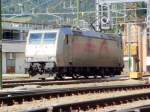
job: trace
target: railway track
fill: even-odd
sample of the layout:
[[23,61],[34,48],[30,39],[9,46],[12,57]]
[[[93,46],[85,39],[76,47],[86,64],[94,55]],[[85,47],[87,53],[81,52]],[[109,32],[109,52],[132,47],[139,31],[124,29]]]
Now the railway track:
[[[126,85],[110,86],[112,87],[108,86],[102,87],[103,86],[91,87],[86,87],[74,88],[56,89],[41,89],[29,91],[25,91],[7,92],[1,92],[0,95],[0,105],[3,106],[10,106],[16,104],[21,104],[26,101],[31,102],[29,101],[44,99],[42,98],[49,99],[56,98],[60,98],[68,96],[75,96],[82,95],[90,93],[95,93],[99,94],[104,93],[116,91],[121,91],[136,90],[146,88],[150,88],[150,85],[141,85],[138,84],[134,85]],[[63,107],[63,106],[62,104],[61,106],[56,106],[52,108],[55,110],[57,110]],[[68,105],[64,105],[64,108],[65,107],[69,108],[69,103]],[[89,104],[90,104],[90,102],[86,103],[87,102],[82,102],[82,103]],[[106,99],[102,101],[105,102],[103,101],[108,101],[108,99],[106,100]],[[92,103],[95,104],[94,102],[98,102],[96,100]],[[70,104],[72,105],[76,105],[76,103],[74,104]],[[77,102],[79,103],[81,104],[81,102]]]
[[65,84],[63,85],[68,84],[73,84],[88,83],[103,82],[116,81],[120,81],[127,80],[127,77],[123,78],[120,78],[116,79],[110,78],[106,78],[90,79],[79,79],[75,80],[69,79],[64,80],[60,81],[62,80],[57,81],[52,79],[46,80],[15,80],[3,81],[3,88],[10,88],[18,86],[29,85],[40,85],[44,86],[51,85],[60,85]]
[[[122,96],[109,98],[100,99],[87,101],[71,103],[67,104],[57,105],[50,107],[35,109],[24,111],[22,112],[81,112],[85,111],[92,112],[97,110],[101,108],[103,108],[107,106],[118,105],[126,103],[128,103],[136,101],[150,99],[150,92],[146,92],[148,93],[135,94]],[[149,112],[150,110],[150,106],[141,106],[143,107],[139,107],[131,109],[123,110],[119,111],[115,110],[111,111],[104,111],[107,112]],[[98,110],[97,112],[99,112]]]
[[141,106],[129,109],[125,109],[120,111],[115,111],[118,112],[149,112],[150,110],[150,105],[144,105],[146,106]]

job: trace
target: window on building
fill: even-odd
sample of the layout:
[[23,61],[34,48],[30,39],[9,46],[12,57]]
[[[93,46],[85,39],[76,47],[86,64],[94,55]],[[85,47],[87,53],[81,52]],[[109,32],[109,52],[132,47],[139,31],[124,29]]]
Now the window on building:
[[147,72],[149,72],[150,74],[150,66],[147,66]]
[[28,33],[23,31],[22,33],[21,31],[22,35],[22,40],[26,40],[27,35]]
[[150,38],[148,38],[147,41],[147,56],[150,56]]
[[3,39],[9,39],[14,40],[18,40],[20,35],[18,30],[3,30]]
[[15,53],[6,53],[6,73],[15,73],[15,60],[16,56]]
[[6,55],[6,59],[15,59],[16,58],[16,54],[15,53],[7,52]]

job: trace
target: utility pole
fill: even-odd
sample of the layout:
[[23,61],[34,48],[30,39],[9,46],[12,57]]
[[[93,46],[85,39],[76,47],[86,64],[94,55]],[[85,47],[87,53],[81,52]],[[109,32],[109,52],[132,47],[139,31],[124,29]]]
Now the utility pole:
[[79,17],[80,5],[80,0],[77,0],[77,26],[79,26]]
[[[0,23],[0,89],[2,89],[2,26],[1,25],[3,24]],[[1,22],[1,13],[0,15],[0,20]],[[0,14],[1,12],[1,7],[0,8]],[[1,2],[0,1],[0,6],[1,6]]]
[[23,16],[23,4],[19,3],[18,4],[19,8],[20,6],[20,12]]
[[131,32],[130,33],[131,29],[131,24],[129,22],[128,27],[128,58],[129,56],[128,63],[129,69],[128,70],[129,74],[131,71],[131,40],[130,42],[131,34],[130,36]]

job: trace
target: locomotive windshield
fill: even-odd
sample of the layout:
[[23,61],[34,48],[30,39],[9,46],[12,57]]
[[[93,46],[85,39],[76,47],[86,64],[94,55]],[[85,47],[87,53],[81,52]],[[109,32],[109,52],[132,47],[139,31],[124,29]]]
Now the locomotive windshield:
[[50,32],[52,33],[30,33],[29,42],[29,44],[41,44],[41,42],[44,44],[48,44],[55,43],[56,37],[56,33],[54,32]]
[[56,37],[56,33],[45,33],[44,35],[43,44],[46,44],[55,43]]
[[41,42],[42,37],[42,33],[31,33],[29,39],[29,44],[40,44]]

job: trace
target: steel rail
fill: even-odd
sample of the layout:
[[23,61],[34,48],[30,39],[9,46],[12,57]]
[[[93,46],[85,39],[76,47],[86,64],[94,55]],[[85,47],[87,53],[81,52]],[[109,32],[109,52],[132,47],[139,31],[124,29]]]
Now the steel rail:
[[75,95],[91,93],[98,93],[114,91],[131,90],[146,88],[150,88],[150,85],[144,84],[145,85],[135,84],[133,85],[125,85],[109,86],[105,86],[89,87],[72,88],[55,89],[41,89],[29,91],[22,91],[6,92],[1,92],[0,95],[0,102],[1,106],[3,105],[7,105],[9,106],[15,104],[17,102],[21,104],[22,103],[25,101],[39,100],[40,99],[45,98],[49,99],[52,98],[56,98],[68,96]]
[[135,101],[142,100],[150,98],[150,92],[146,93],[135,94],[123,96],[108,98],[100,99],[88,101],[79,102],[67,104],[53,106],[52,112],[72,112],[72,110],[89,110],[90,108],[95,109],[97,108],[97,106],[101,107],[105,107],[111,105],[123,104],[124,103],[133,102],[133,100]]
[[[150,112],[150,105],[144,105],[146,106],[141,106],[133,108],[120,110],[121,111],[113,111],[116,112]],[[109,111],[108,110],[108,112],[109,112]],[[111,111],[110,110],[110,112],[111,112]]]
[[116,81],[123,81],[128,79],[103,79],[97,78],[99,79],[79,79],[75,80],[69,79],[57,81],[55,80],[27,80],[13,81],[3,81],[3,88],[10,88],[18,86],[29,85],[40,85],[44,86],[51,85],[60,85],[64,84],[62,85],[69,84],[74,84],[89,83],[103,82]]
[[[88,111],[90,109],[94,109],[101,108],[109,106],[122,104],[130,102],[137,101],[141,100],[150,99],[150,92],[146,92],[148,93],[143,93],[128,95],[115,97],[99,99],[86,101],[72,103],[66,104],[56,105],[49,107],[35,109],[23,111],[24,112],[68,112],[79,111],[77,112],[84,111]],[[133,111],[133,109],[121,111],[116,111],[114,110],[113,112],[149,112],[150,108],[150,107],[145,108],[143,107],[144,108],[140,107],[142,108],[138,107],[143,111]],[[109,112],[108,110],[107,112]],[[111,112],[113,111],[109,111]]]
[[[20,80],[3,80],[3,84],[6,83],[16,83],[29,82],[35,82],[48,81],[58,81],[58,80],[50,79],[40,80],[42,79],[28,79],[22,80],[18,79]],[[112,79],[112,77],[107,77],[103,78],[99,77],[98,78],[94,79],[96,78],[87,78],[89,79],[85,78],[81,78],[75,79],[70,78],[70,79],[59,80],[60,81],[72,80],[76,81],[74,80],[82,80],[80,81],[85,80],[99,80],[99,79],[103,80]],[[128,78],[128,76],[127,75],[123,75],[123,76],[118,77],[120,78],[115,78],[116,80],[122,78]],[[146,76],[142,76],[144,77],[148,77],[147,74]]]

